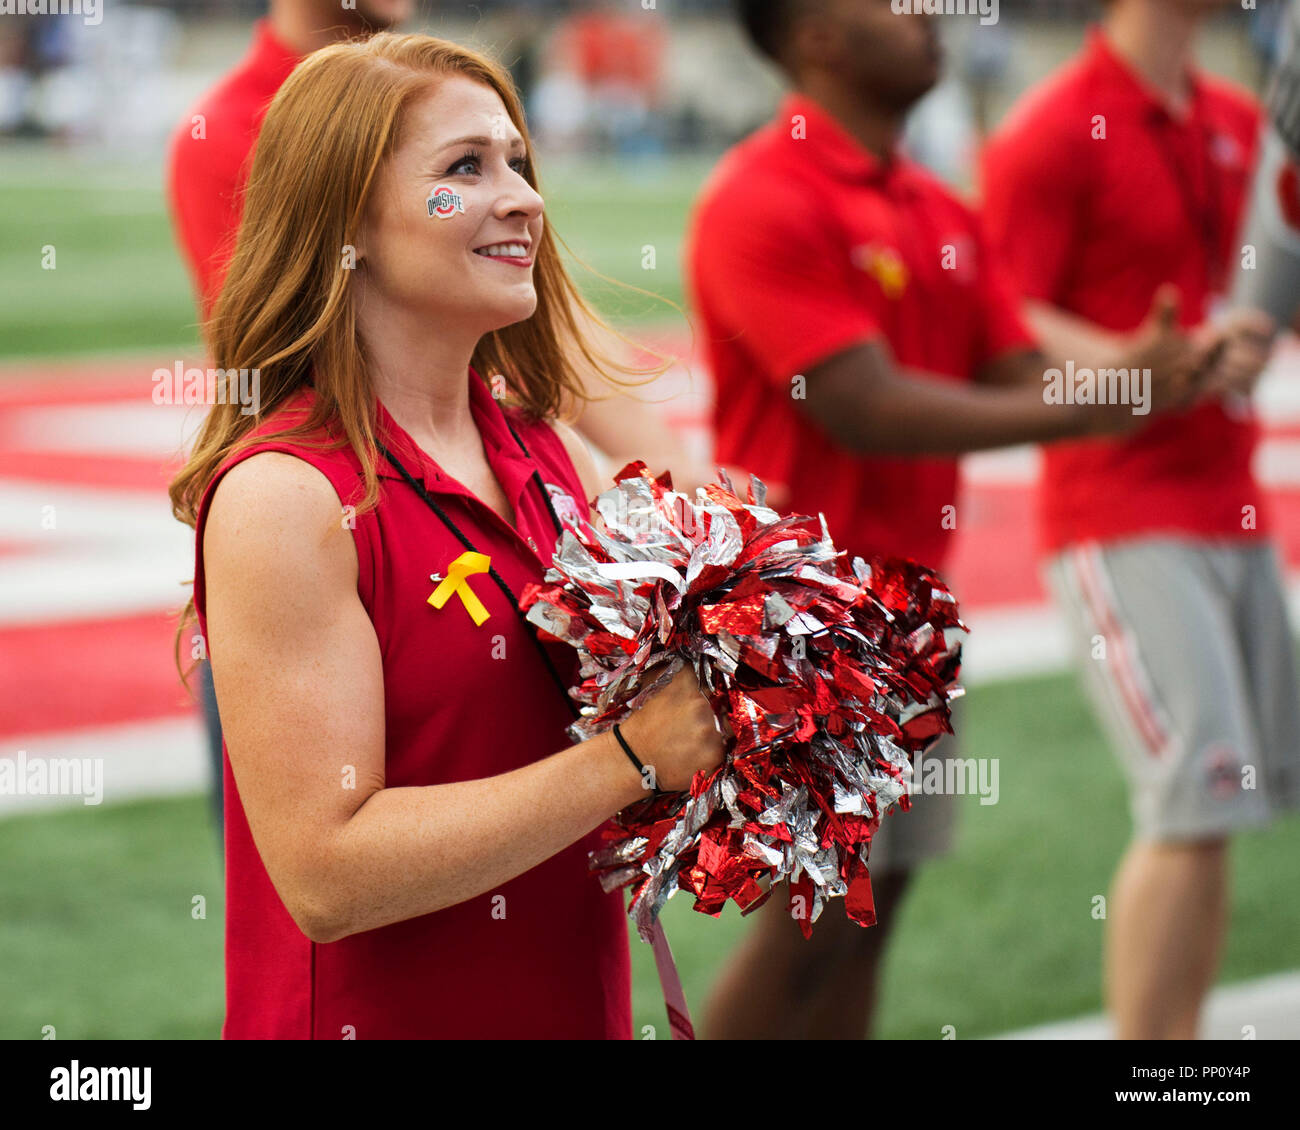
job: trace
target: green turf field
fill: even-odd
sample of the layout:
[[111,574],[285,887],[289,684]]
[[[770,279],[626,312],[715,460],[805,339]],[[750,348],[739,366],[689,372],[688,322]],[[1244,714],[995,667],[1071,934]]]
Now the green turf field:
[[[880,1035],[936,1039],[947,1024],[963,1039],[1098,1009],[1101,924],[1091,916],[1093,897],[1104,892],[1128,834],[1122,783],[1071,679],[1053,677],[976,688],[961,723],[965,756],[1001,758],[1001,802],[987,808],[966,797],[958,852],[924,871],[902,913],[886,969]],[[206,799],[197,797],[0,819],[0,1038],[36,1038],[51,1024],[59,1037],[209,1037],[218,1034],[222,1012],[222,898]],[[0,358],[47,357],[196,343],[188,281],[174,254],[155,170],[82,164],[77,158],[10,152],[0,175]],[[679,257],[685,214],[703,167],[626,165],[553,169],[545,185],[550,215],[573,249],[598,270],[680,301]],[[1300,905],[1277,892],[1295,891],[1300,877],[1300,817],[1240,838],[1234,850],[1234,927],[1222,971],[1223,982],[1295,967]],[[682,895],[667,908],[667,928],[697,1017],[712,977],[746,924],[730,912],[718,922],[693,913]],[[636,1021],[667,1035],[650,951],[634,938]],[[663,316],[661,306],[593,290],[611,314]],[[56,270],[41,270],[43,246],[55,246]],[[645,245],[656,248],[657,270],[640,268]],[[206,918],[193,917],[194,897],[206,899]]]
[[[991,807],[965,797],[957,852],[922,872],[901,915],[885,968],[880,1036],[936,1039],[951,1024],[962,1039],[1098,1010],[1101,923],[1092,918],[1092,898],[1104,892],[1128,832],[1121,781],[1070,678],[1054,677],[978,688],[970,696],[963,725],[964,754],[1001,758],[1001,800]],[[218,1033],[222,1015],[222,900],[209,809],[200,797],[69,811],[0,821],[0,988],[0,1038],[37,1038],[51,1024],[60,1038],[210,1037]],[[1300,819],[1293,818],[1266,831],[1243,835],[1233,849],[1234,921],[1221,982],[1291,968],[1300,927],[1300,905],[1277,892],[1295,890],[1300,870]],[[670,903],[665,919],[691,1004],[699,1015],[711,979],[747,924],[732,912],[717,921],[692,912],[683,894]],[[651,1024],[662,1039],[667,1033],[650,951],[633,936],[636,1032]],[[193,917],[195,895],[206,900],[206,919]]]

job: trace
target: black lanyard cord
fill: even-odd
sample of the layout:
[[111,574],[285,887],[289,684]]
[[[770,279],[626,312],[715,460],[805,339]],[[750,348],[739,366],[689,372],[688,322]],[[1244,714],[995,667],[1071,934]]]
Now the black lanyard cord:
[[[509,586],[489,561],[488,574],[524,624],[525,633],[535,646],[547,669],[574,717],[579,717],[580,713],[570,696],[567,684],[559,672],[547,648],[526,616]],[[404,479],[467,550],[473,552],[480,552],[451,520],[442,508],[421,483],[415,479],[382,442],[376,439],[377,447]],[[536,480],[559,533],[563,528],[538,471],[534,468],[532,477]],[[516,433],[515,437],[526,456],[527,452]]]

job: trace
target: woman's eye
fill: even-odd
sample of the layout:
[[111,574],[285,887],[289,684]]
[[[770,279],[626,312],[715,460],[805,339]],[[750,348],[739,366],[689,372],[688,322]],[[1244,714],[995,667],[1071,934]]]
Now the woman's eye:
[[[477,175],[481,173],[481,157],[476,154],[467,154],[461,158],[447,170],[445,175],[453,176],[462,175]],[[527,157],[518,157],[510,160],[509,167],[521,176],[525,176],[528,165]]]

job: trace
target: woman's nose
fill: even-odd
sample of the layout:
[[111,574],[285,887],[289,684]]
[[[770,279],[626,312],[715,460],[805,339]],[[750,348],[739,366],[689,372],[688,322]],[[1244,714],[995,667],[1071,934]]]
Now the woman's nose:
[[516,175],[513,182],[502,194],[498,201],[498,210],[501,215],[522,214],[531,219],[544,211],[544,201],[538,192],[521,177]]

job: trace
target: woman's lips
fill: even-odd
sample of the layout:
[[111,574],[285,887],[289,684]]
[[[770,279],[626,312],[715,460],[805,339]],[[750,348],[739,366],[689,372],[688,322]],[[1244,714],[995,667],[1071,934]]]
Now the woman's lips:
[[478,257],[487,260],[523,268],[531,267],[533,261],[530,257],[503,256],[479,254]]
[[473,250],[478,257],[518,267],[527,268],[532,264],[532,258],[529,253],[532,244],[519,240],[505,240]]

